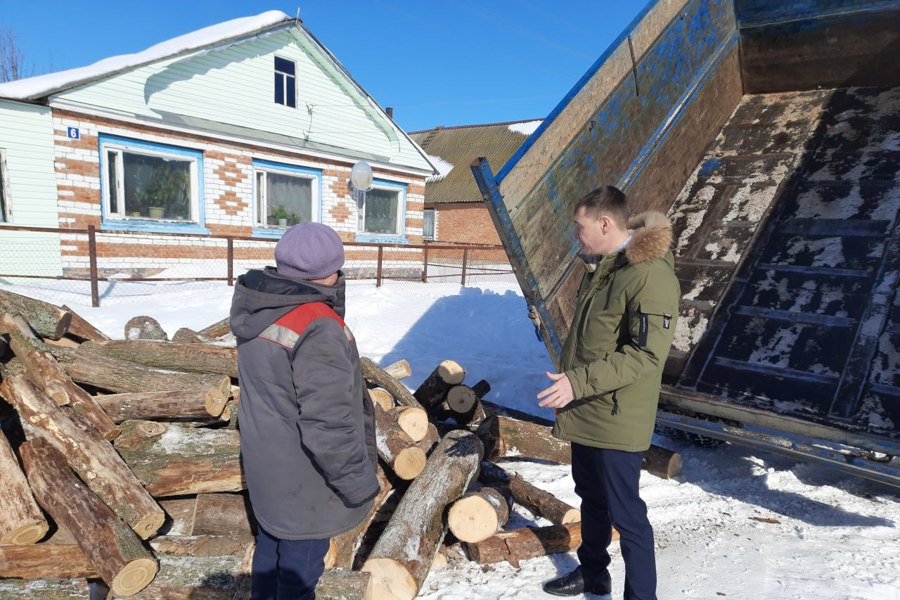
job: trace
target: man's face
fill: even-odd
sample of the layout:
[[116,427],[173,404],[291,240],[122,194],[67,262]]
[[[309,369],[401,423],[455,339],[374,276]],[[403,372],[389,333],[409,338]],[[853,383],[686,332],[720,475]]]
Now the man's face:
[[576,212],[574,219],[575,227],[574,236],[582,245],[584,253],[593,256],[605,254],[611,251],[609,234],[612,229],[612,224],[609,218],[602,215],[596,219],[590,215],[585,213],[585,209],[581,208]]

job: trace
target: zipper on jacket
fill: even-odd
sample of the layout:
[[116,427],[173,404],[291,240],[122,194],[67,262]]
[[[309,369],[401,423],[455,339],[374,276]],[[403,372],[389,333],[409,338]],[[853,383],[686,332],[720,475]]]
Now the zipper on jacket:
[[610,276],[610,280],[608,290],[605,307],[603,309],[608,311],[611,299],[611,295],[617,270],[614,265],[614,269]]
[[619,407],[617,397],[617,392],[613,392],[612,399],[613,397],[613,404],[612,413],[610,413],[614,416],[618,414],[619,412]]

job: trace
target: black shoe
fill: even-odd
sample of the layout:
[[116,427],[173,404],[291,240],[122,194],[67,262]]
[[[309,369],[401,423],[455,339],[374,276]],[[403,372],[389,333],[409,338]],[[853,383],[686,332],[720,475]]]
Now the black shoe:
[[579,566],[573,571],[566,575],[549,581],[543,584],[543,591],[549,594],[561,596],[574,596],[589,593],[599,595],[607,595],[611,593],[611,579],[607,570],[602,575],[594,581],[586,582],[583,576],[581,567]]

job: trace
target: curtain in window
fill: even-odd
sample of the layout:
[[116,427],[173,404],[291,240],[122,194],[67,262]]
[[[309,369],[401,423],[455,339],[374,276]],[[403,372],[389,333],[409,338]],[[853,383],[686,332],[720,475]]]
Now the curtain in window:
[[266,196],[268,204],[267,224],[275,226],[289,226],[304,222],[312,221],[312,180],[305,178],[270,172],[266,172],[267,183]]
[[366,192],[365,203],[365,229],[367,233],[398,234],[398,227],[399,193],[376,188]]
[[124,152],[123,159],[125,210],[129,216],[137,216],[178,220],[191,220],[191,188],[190,161],[143,155]]

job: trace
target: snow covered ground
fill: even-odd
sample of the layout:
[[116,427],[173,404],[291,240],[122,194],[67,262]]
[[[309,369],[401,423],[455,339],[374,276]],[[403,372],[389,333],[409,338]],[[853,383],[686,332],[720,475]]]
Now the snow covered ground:
[[[660,600],[679,598],[704,600],[731,599],[900,600],[900,493],[893,488],[836,473],[824,467],[730,446],[705,449],[658,437],[657,444],[682,452],[684,466],[680,478],[665,481],[643,472],[641,486],[656,533]],[[389,284],[378,289],[370,282],[350,282],[347,320],[363,353],[384,365],[404,357],[410,361],[414,374],[406,383],[413,388],[443,359],[452,358],[467,368],[469,384],[484,378],[492,383],[489,400],[550,418],[549,412],[536,407],[535,395],[547,382],[543,373],[552,366],[526,315],[526,304],[515,283],[497,283],[467,288],[452,284]],[[232,290],[223,284],[170,283],[156,284],[116,283],[101,289],[103,307],[93,310],[87,290],[79,292],[67,281],[63,290],[17,284],[12,290],[69,306],[113,337],[122,338],[124,322],[141,313],[155,317],[171,336],[180,326],[201,329],[228,314]],[[429,575],[420,597],[430,600],[553,598],[541,592],[540,583],[575,567],[574,555],[559,555],[522,562],[518,569],[504,563],[486,568],[459,558]],[[522,473],[527,480],[578,506],[568,467],[509,460],[503,464]],[[614,544],[612,567],[614,598],[621,598],[623,565]],[[548,524],[519,508],[511,525]]]

